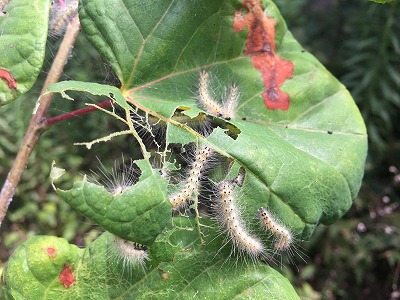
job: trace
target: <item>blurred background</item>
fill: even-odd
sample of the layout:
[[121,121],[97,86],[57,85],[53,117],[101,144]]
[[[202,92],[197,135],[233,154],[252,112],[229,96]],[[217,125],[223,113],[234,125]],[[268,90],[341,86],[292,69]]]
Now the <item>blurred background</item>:
[[[389,4],[383,5],[363,0],[275,0],[292,33],[305,49],[313,54],[337,77],[348,87],[361,111],[367,126],[369,138],[369,149],[364,180],[360,193],[349,212],[332,226],[319,226],[310,241],[301,244],[308,256],[307,263],[297,259],[296,266],[287,266],[280,271],[291,280],[302,299],[400,299],[400,170],[400,35],[400,1],[396,0]],[[101,230],[76,213],[53,192],[48,178],[52,159],[69,171],[63,180],[70,182],[84,170],[97,169],[98,163],[93,153],[103,153],[108,161],[121,159],[121,152],[128,151],[134,142],[128,140],[123,150],[120,142],[115,141],[116,147],[98,143],[94,151],[89,151],[84,147],[72,147],[71,142],[90,141],[118,130],[118,123],[97,112],[56,125],[42,135],[25,171],[0,232],[0,269],[17,246],[32,235],[45,234],[63,237],[71,242],[83,247],[97,237]],[[0,185],[2,186],[25,132],[36,100],[46,75],[44,71],[32,90],[14,103],[0,108]],[[76,44],[62,78],[118,85],[118,81],[82,34]],[[57,115],[82,107],[82,103],[95,100],[87,98],[74,102],[59,98],[54,98],[49,115]],[[48,70],[60,41],[50,37],[44,69]]]

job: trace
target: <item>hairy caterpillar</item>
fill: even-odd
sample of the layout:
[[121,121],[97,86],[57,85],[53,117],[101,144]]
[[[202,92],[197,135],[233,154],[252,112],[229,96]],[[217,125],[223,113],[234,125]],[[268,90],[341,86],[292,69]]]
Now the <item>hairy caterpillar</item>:
[[7,12],[3,11],[8,3],[11,1],[9,0],[3,0],[1,1],[0,2],[0,16],[3,15],[7,14],[5,13]]
[[124,270],[126,267],[132,267],[139,266],[145,269],[145,261],[149,259],[147,250],[146,246],[122,239],[114,235],[114,242],[118,250],[120,257],[123,261]]
[[187,203],[193,193],[197,191],[199,184],[201,175],[205,167],[206,163],[210,156],[211,156],[212,152],[211,148],[207,146],[202,146],[196,153],[194,161],[191,163],[189,173],[184,186],[180,191],[170,196],[170,201],[174,209],[176,209]]
[[264,226],[273,238],[274,239],[273,246],[274,250],[274,254],[280,255],[284,253],[288,253],[288,260],[294,264],[294,262],[291,257],[297,253],[304,262],[306,260],[302,257],[307,255],[301,251],[298,246],[295,245],[295,239],[293,233],[289,227],[285,226],[275,218],[272,215],[269,211],[262,207],[258,210],[258,214]]
[[55,0],[51,2],[51,6],[49,18],[49,34],[52,36],[61,36],[64,32],[66,28],[68,23],[77,15],[78,9],[78,0]]
[[284,226],[279,222],[274,219],[270,212],[263,208],[260,208],[258,212],[261,219],[263,223],[266,228],[275,238],[274,247],[276,251],[281,252],[289,249],[293,241],[293,237],[292,233],[288,228]]
[[227,120],[234,118],[234,114],[237,107],[238,101],[239,93],[237,85],[232,85],[229,92],[228,97],[224,100],[222,110],[222,117]]
[[214,101],[209,92],[209,87],[208,89],[209,81],[209,73],[203,70],[200,73],[199,81],[198,86],[198,98],[199,106],[201,107],[208,112],[212,114],[217,116],[222,117],[222,108],[220,104]]
[[209,92],[209,73],[204,70],[200,72],[198,87],[198,105],[206,111],[216,116],[229,120],[233,118],[235,110],[236,110],[239,93],[237,85],[231,85],[227,98],[223,101],[222,105],[215,101]]
[[94,174],[101,178],[97,179],[92,176],[88,178],[92,182],[99,185],[104,185],[109,192],[114,196],[119,195],[123,193],[125,189],[135,184],[138,180],[140,176],[140,171],[137,167],[132,159],[131,159],[129,164],[125,164],[124,158],[122,155],[122,167],[117,167],[117,161],[114,162],[114,166],[110,171],[106,169],[103,163],[99,159],[100,166],[98,169],[99,174],[93,171],[90,171]]
[[234,194],[234,184],[230,181],[221,181],[218,187],[218,199],[214,206],[213,204],[217,220],[221,223],[221,229],[227,232],[230,240],[231,240],[240,253],[247,253],[253,260],[263,256],[266,250],[260,239],[252,235],[247,229],[241,216],[239,208],[238,208]]

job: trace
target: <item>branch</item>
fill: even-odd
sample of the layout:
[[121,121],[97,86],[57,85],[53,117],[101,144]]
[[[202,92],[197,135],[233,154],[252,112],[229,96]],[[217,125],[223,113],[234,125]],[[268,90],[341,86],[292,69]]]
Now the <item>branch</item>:
[[[40,104],[36,112],[32,117],[27,131],[14,162],[5,182],[0,194],[0,228],[5,215],[14,194],[23,172],[26,167],[28,160],[45,125],[44,121],[50,104],[52,99],[52,94],[46,94],[41,99]],[[80,29],[79,17],[77,16],[68,24],[66,32],[42,89],[41,95],[44,93],[48,86],[59,81],[61,74],[70,54],[71,49],[75,42]]]
[[47,118],[43,123],[43,127],[46,127],[62,121],[63,121],[79,116],[87,114],[93,111],[97,111],[98,107],[103,108],[110,107],[112,104],[112,100],[106,100],[94,106],[91,106],[80,109],[75,110],[67,113],[50,118]]

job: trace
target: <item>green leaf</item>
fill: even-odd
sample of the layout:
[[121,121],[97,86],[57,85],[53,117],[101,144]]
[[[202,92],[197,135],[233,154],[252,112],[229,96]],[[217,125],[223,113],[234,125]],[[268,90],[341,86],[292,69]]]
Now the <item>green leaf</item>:
[[145,161],[136,161],[141,169],[141,175],[138,182],[131,186],[126,188],[121,194],[114,195],[104,187],[87,181],[86,177],[81,181],[75,182],[73,187],[69,190],[64,191],[60,189],[56,190],[61,197],[75,209],[108,231],[124,239],[146,245],[151,245],[156,238],[166,226],[171,217],[171,206],[167,194],[167,186],[166,181],[162,179],[158,171],[152,169],[149,163]]
[[[252,220],[260,207],[267,207],[282,222],[292,228],[298,237],[307,239],[318,223],[331,224],[348,210],[360,187],[367,150],[367,138],[365,126],[357,107],[346,88],[335,78],[310,54],[304,51],[288,30],[276,6],[270,1],[264,1],[265,13],[276,20],[276,33],[277,55],[295,64],[293,78],[286,80],[282,88],[290,97],[290,108],[286,111],[272,111],[267,109],[261,96],[265,88],[260,74],[254,67],[250,57],[245,56],[246,36],[244,32],[237,33],[232,28],[234,12],[242,7],[238,1],[165,1],[161,3],[144,5],[138,1],[84,1],[80,3],[81,22],[85,34],[112,67],[121,81],[123,94],[129,96],[130,101],[150,113],[155,112],[162,116],[167,123],[167,144],[197,142],[200,137],[183,125],[170,120],[178,106],[184,108],[187,115],[193,117],[202,111],[196,105],[196,91],[200,70],[207,70],[211,75],[216,98],[222,98],[224,92],[233,82],[237,83],[240,93],[239,104],[234,119],[224,126],[236,127],[240,133],[235,140],[227,135],[225,129],[218,128],[204,141],[219,153],[240,164],[246,171],[245,185],[240,193],[246,219]],[[257,224],[250,227],[256,231],[260,230]]]
[[[367,137],[364,122],[349,92],[310,54],[304,51],[287,29],[282,17],[272,1],[264,1],[265,14],[276,20],[276,55],[294,64],[293,77],[285,80],[281,87],[290,97],[290,108],[284,111],[270,110],[265,106],[262,95],[266,90],[262,75],[254,66],[251,57],[245,55],[247,40],[246,31],[236,32],[232,28],[235,12],[241,9],[240,1],[192,0],[155,2],[82,0],[80,4],[81,23],[85,34],[115,71],[122,84],[120,92],[114,91],[144,113],[166,122],[166,145],[195,143],[201,145],[206,144],[219,154],[213,167],[214,182],[237,175],[232,170],[245,169],[244,186],[236,188],[244,222],[249,230],[261,238],[270,251],[271,241],[259,221],[254,221],[260,208],[267,208],[283,224],[291,229],[296,239],[307,239],[319,223],[331,224],[348,210],[360,187],[367,149]],[[257,299],[266,294],[272,298],[294,299],[293,295],[273,295],[288,292],[287,284],[281,283],[281,275],[264,266],[259,268],[261,275],[241,262],[238,262],[237,277],[225,264],[229,245],[218,255],[223,236],[200,248],[190,236],[198,235],[198,226],[206,238],[215,236],[215,226],[207,229],[208,221],[200,218],[200,224],[189,218],[185,221],[174,220],[174,224],[162,233],[171,214],[165,181],[147,160],[138,163],[142,173],[140,180],[120,195],[113,196],[104,188],[84,181],[76,183],[70,191],[58,191],[62,197],[76,209],[115,235],[150,246],[151,267],[147,265],[149,277],[143,278],[136,272],[137,279],[122,280],[106,271],[110,268],[103,254],[108,252],[99,246],[89,251],[100,251],[96,264],[84,269],[89,278],[97,276],[99,285],[117,283],[107,291],[111,297],[145,298],[150,290],[158,296],[163,295],[186,299],[198,292],[209,298],[208,292],[235,287],[220,298],[247,296],[246,286],[255,286]],[[214,117],[216,127],[209,136],[201,136],[175,115],[177,109],[187,119],[207,112],[199,108],[196,101],[200,70],[207,70],[211,78],[210,85],[217,101],[226,96],[226,92],[233,83],[237,84],[240,94],[238,107],[233,118],[228,121]],[[152,218],[139,218],[142,212],[152,214]],[[225,170],[222,161],[229,163],[230,170]],[[70,89],[67,82],[59,91]],[[253,276],[260,278],[262,283],[256,284]],[[96,271],[95,265],[103,267],[102,271]],[[160,274],[168,279],[160,282]],[[168,148],[161,155],[168,157]],[[194,252],[182,250],[193,247]],[[119,104],[128,106],[122,99]],[[129,192],[135,196],[124,197]]]
[[382,4],[389,4],[395,1],[393,0],[370,0],[368,1],[377,3]]
[[78,267],[77,262],[83,251],[76,246],[68,243],[65,239],[49,236],[37,236],[31,238],[17,248],[9,260],[2,276],[4,276],[3,283],[4,281],[3,292],[7,293],[13,299],[68,299],[59,297],[64,293],[65,288],[59,279],[61,271],[67,266],[73,266],[73,269]]
[[[201,299],[299,299],[289,282],[278,272],[266,265],[248,265],[244,263],[236,264],[227,260],[227,250],[215,255],[222,243],[222,237],[216,237],[212,230],[205,230],[209,244],[205,247],[199,244],[198,233],[193,231],[191,221],[186,218],[176,218],[173,226],[169,226],[149,250],[151,260],[147,260],[145,268],[125,262],[121,257],[115,245],[113,236],[106,232],[84,250],[68,244],[65,240],[52,237],[38,237],[32,238],[19,247],[10,259],[4,273],[5,286],[2,288],[16,299],[170,299],[187,299],[195,297]],[[58,277],[65,265],[73,265],[72,271],[75,281],[69,288],[65,288]],[[49,245],[57,250],[57,255],[54,259],[45,253]],[[164,257],[156,256],[152,253],[165,253]],[[232,271],[226,272],[227,266]]]
[[63,81],[65,82],[60,82],[53,84],[47,88],[45,94],[57,92],[55,93],[60,93],[65,99],[74,100],[69,96],[67,95],[66,91],[77,91],[89,93],[93,95],[101,96],[105,96],[114,100],[123,108],[129,110],[130,108],[125,99],[118,88],[111,86],[94,83],[87,82],[73,81]]
[[29,90],[35,82],[43,64],[47,35],[50,1],[46,0],[39,0],[35,1],[27,0],[11,0],[4,3],[0,4],[0,106],[11,102],[21,95]]

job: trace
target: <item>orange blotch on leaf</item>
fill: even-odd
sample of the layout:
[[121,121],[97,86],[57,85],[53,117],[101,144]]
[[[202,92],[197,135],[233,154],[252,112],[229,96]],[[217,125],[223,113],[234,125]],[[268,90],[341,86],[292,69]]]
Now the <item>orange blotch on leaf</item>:
[[0,68],[0,78],[6,81],[8,86],[8,88],[13,89],[17,89],[17,83],[16,81],[9,71],[2,68]]
[[59,276],[59,279],[63,285],[67,288],[74,284],[75,280],[75,278],[72,272],[72,266],[70,266],[64,265],[64,269],[61,272]]
[[[246,55],[251,56],[252,64],[261,74],[263,79],[265,90],[262,94],[264,99],[264,103],[268,109],[277,109],[288,110],[290,103],[290,99],[289,95],[283,92],[280,87],[287,78],[291,78],[293,75],[294,66],[292,62],[281,58],[276,54],[275,31],[275,21],[264,13],[260,0],[243,0],[242,4],[249,12],[243,17],[243,21],[248,30],[248,34],[246,44]],[[243,28],[239,24],[237,12],[235,12],[233,27],[235,31],[241,31],[237,29]]]

